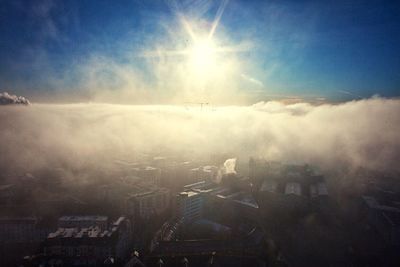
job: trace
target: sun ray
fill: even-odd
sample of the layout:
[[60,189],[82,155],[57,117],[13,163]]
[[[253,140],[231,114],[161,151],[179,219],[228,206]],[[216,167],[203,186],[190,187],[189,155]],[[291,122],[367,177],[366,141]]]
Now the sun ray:
[[183,27],[191,38],[192,38],[193,41],[196,41],[196,36],[191,26],[186,19],[186,18],[183,13],[183,12],[180,11],[180,8],[177,2],[175,1],[171,1],[170,4],[171,4],[170,7],[173,12],[177,15],[179,21],[183,26]]
[[216,17],[215,18],[212,24],[211,31],[210,29],[209,37],[207,38],[211,39],[213,36],[215,32],[224,11],[228,3],[228,0],[223,0],[217,11]]
[[[180,23],[184,33],[188,35],[181,39],[186,41],[185,49],[166,49],[161,47],[153,51],[144,51],[138,57],[151,58],[177,58],[177,62],[182,63],[187,75],[196,80],[197,84],[203,84],[211,80],[219,75],[222,75],[227,71],[226,62],[229,61],[223,54],[233,54],[248,51],[251,45],[247,43],[243,43],[232,46],[221,45],[214,36],[229,0],[221,0],[210,29],[203,32],[200,27],[197,27],[196,21],[191,21],[187,20],[181,8],[177,2],[173,0],[170,3],[171,9],[175,14]],[[187,42],[189,35],[191,40]],[[196,28],[199,32],[195,32]]]
[[188,22],[183,14],[179,13],[178,12],[178,16],[181,23],[184,27],[187,32],[194,42],[195,41],[197,40],[197,38],[195,34],[192,29],[191,25]]

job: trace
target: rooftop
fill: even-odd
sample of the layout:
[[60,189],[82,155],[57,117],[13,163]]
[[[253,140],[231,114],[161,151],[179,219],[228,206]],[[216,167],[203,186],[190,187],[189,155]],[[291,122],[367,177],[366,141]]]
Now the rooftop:
[[290,182],[286,184],[285,189],[285,194],[292,194],[300,196],[302,195],[301,189],[301,185],[298,183],[292,182]]
[[59,221],[107,221],[108,219],[108,217],[106,216],[96,216],[98,215],[93,216],[89,215],[91,216],[63,216],[59,218]]
[[165,193],[169,192],[169,189],[162,187],[152,187],[154,188],[149,188],[148,190],[137,193],[132,195],[132,196],[137,198],[144,197],[158,193]]
[[[77,227],[67,228],[58,228],[55,232],[48,234],[48,240],[52,240],[62,238],[71,238],[75,239],[80,238],[96,238],[111,237],[118,230],[118,226],[125,220],[125,217],[121,217],[111,225],[109,229],[103,230],[97,226],[93,226],[81,228]],[[107,218],[108,217],[102,216],[97,217],[103,217]],[[81,216],[84,217],[91,217],[89,216]]]
[[199,193],[194,191],[187,191],[179,193],[179,196],[184,197],[191,197],[195,196],[200,194]]
[[400,227],[400,212],[383,212],[383,215],[388,222],[393,226],[395,226]]
[[266,192],[264,191],[272,192],[273,192],[273,193],[277,191],[278,183],[275,181],[265,180],[262,184],[260,190],[261,191]]
[[193,184],[186,185],[185,184],[184,189],[196,189],[201,188],[205,186],[206,186],[206,182],[204,181],[200,181],[200,182],[193,183]]

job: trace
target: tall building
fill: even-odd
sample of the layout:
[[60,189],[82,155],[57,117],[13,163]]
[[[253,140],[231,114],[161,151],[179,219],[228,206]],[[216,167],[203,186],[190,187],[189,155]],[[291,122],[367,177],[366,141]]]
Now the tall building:
[[185,191],[187,192],[182,192],[178,194],[177,198],[178,208],[178,216],[182,218],[183,218],[184,222],[191,222],[201,217],[204,201],[204,196],[200,192],[190,191]]
[[144,179],[144,181],[151,183],[155,185],[159,185],[160,182],[161,170],[158,168],[153,167],[149,166],[145,166],[147,167],[142,167],[132,168],[132,174],[143,179]]
[[155,215],[159,215],[165,211],[170,207],[170,193],[169,189],[160,187],[154,187],[156,188],[151,188],[146,191],[135,194],[127,200],[127,214],[136,218],[147,219]]
[[396,203],[386,203],[394,206],[386,205],[378,201],[375,197],[371,196],[364,195],[362,198],[365,204],[367,212],[367,219],[369,224],[377,230],[377,231],[389,245],[400,247],[400,208],[396,207]]

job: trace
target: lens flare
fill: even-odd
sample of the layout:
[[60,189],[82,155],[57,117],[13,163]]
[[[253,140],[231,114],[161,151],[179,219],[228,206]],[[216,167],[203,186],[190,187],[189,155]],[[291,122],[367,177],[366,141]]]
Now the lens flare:
[[208,39],[203,39],[195,42],[189,53],[190,57],[190,65],[193,71],[197,73],[204,74],[208,73],[211,71],[215,70],[216,64],[216,46],[213,41],[207,38]]

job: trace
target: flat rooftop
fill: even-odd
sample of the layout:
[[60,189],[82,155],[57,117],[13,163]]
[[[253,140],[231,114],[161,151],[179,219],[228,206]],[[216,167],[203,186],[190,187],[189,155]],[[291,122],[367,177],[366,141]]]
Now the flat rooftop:
[[272,181],[266,180],[262,183],[262,185],[260,189],[261,192],[266,192],[264,191],[271,192],[277,192],[278,184],[276,181]]
[[185,197],[185,196],[188,197],[192,197],[198,195],[199,195],[199,193],[194,191],[187,191],[179,193],[180,196]]
[[298,183],[292,182],[288,182],[285,187],[285,191],[284,193],[288,195],[288,194],[292,194],[300,196],[302,195],[301,189],[301,185]]
[[108,217],[106,216],[93,216],[89,215],[87,216],[63,216],[59,218],[59,221],[107,221],[108,219]]

